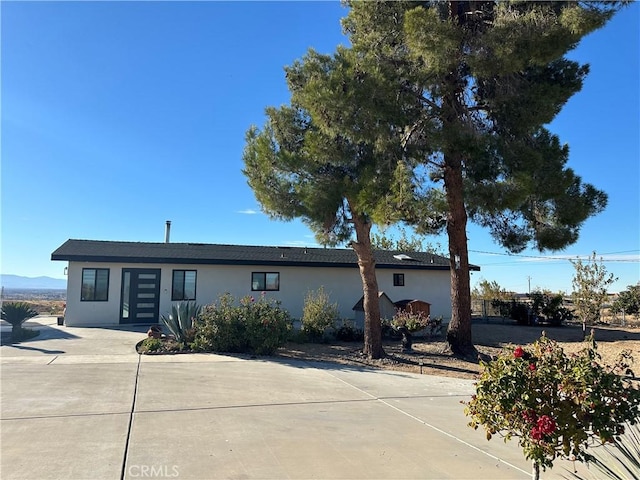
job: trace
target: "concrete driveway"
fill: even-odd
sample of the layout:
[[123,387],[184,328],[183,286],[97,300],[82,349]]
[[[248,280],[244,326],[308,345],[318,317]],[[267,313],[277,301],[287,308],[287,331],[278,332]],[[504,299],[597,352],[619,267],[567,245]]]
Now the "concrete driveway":
[[[460,402],[473,394],[473,381],[307,362],[204,354],[163,356],[138,356],[134,344],[143,338],[146,328],[123,329],[58,327],[54,317],[36,317],[30,325],[41,330],[41,336],[22,344],[1,346],[1,452],[0,475],[1,479],[125,479],[150,478],[217,479],[530,479],[530,466],[514,442],[506,444],[499,438],[487,442],[482,432],[470,430]],[[545,479],[570,478],[571,462],[558,461],[554,470],[543,473]]]

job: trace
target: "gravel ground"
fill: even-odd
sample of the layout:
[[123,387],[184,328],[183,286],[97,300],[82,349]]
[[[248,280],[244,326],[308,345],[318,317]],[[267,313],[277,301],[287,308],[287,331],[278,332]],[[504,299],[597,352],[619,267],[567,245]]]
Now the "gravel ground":
[[[412,353],[403,353],[399,341],[384,341],[384,348],[387,355],[384,359],[370,360],[361,353],[363,343],[353,342],[336,342],[324,344],[310,343],[300,344],[291,342],[277,352],[280,357],[332,362],[341,364],[367,366],[385,369],[451,377],[475,379],[481,370],[479,359],[462,359],[454,356],[447,351],[447,344],[444,340],[444,335],[431,339],[414,338]],[[562,348],[569,353],[577,351],[584,347],[582,325],[565,325],[561,327],[520,326],[508,320],[503,323],[501,320],[496,322],[474,322],[472,329],[472,337],[479,354],[486,359],[497,356],[505,345],[526,345],[536,341],[544,330],[548,337],[559,342]],[[613,364],[621,351],[629,349],[635,358],[634,371],[637,379],[640,375],[640,328],[630,328],[599,326],[594,328],[597,350],[605,364]]]

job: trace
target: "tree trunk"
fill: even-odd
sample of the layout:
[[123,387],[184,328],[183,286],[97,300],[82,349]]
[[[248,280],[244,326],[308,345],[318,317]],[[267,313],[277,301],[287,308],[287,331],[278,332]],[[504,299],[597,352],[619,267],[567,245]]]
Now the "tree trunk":
[[365,317],[364,324],[364,346],[363,353],[372,359],[383,358],[385,354],[382,344],[382,331],[380,313],[378,285],[375,270],[375,262],[370,237],[371,223],[363,217],[354,213],[352,216],[356,233],[356,241],[352,243],[352,247],[357,254],[359,269],[363,284],[363,292],[364,296],[363,303]]
[[532,476],[533,480],[539,480],[540,478],[540,464],[534,460],[532,463]]
[[[464,156],[459,147],[468,141],[466,131],[468,127],[460,117],[461,113],[465,111],[464,96],[466,83],[463,79],[464,74],[459,71],[463,54],[464,46],[461,42],[458,53],[452,57],[451,72],[445,77],[442,87],[443,91],[441,117],[443,123],[442,130],[447,133],[448,140],[444,150],[444,185],[448,209],[447,216],[447,227],[450,261],[451,283],[452,317],[447,330],[447,341],[452,352],[458,355],[468,356],[477,354],[472,342],[471,319],[471,306],[468,249],[466,233],[467,219],[464,191],[463,164]],[[465,21],[458,2],[452,0],[449,4],[449,15],[452,20],[461,25]]]
[[451,349],[455,354],[466,355],[473,354],[475,350],[472,342],[470,284],[467,239],[466,234],[467,216],[464,201],[462,162],[459,156],[450,154],[445,156],[444,182],[448,207],[447,222],[447,227],[450,261],[451,285],[452,317],[447,330],[447,340]]

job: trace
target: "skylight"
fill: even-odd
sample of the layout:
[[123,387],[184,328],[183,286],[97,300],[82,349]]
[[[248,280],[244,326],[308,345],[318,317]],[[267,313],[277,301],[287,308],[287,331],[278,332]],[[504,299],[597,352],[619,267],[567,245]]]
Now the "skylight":
[[405,254],[398,254],[393,256],[395,259],[403,261],[415,261],[415,259]]

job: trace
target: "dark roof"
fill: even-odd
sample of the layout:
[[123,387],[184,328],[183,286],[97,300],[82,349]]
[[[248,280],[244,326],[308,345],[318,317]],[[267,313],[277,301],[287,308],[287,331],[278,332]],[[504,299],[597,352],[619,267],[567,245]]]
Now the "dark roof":
[[[364,311],[364,294],[354,306],[353,306],[352,310],[357,311]],[[380,302],[383,298],[386,298],[389,303],[389,304],[393,304],[393,302],[384,291],[379,291],[378,296]]]
[[[154,243],[83,240],[70,239],[52,253],[51,260],[57,260],[83,262],[114,262],[125,263],[239,265],[280,266],[337,267],[357,267],[357,258],[355,252],[351,249],[292,247],[229,245],[188,243]],[[375,250],[376,268],[435,270],[449,270],[449,262],[447,258],[429,253],[405,252],[412,259],[399,259],[395,257],[404,252]],[[478,266],[472,266],[472,270],[479,270]]]
[[393,303],[395,306],[399,308],[406,308],[408,304],[415,302],[431,305],[431,303],[422,300],[416,299],[404,299]]

